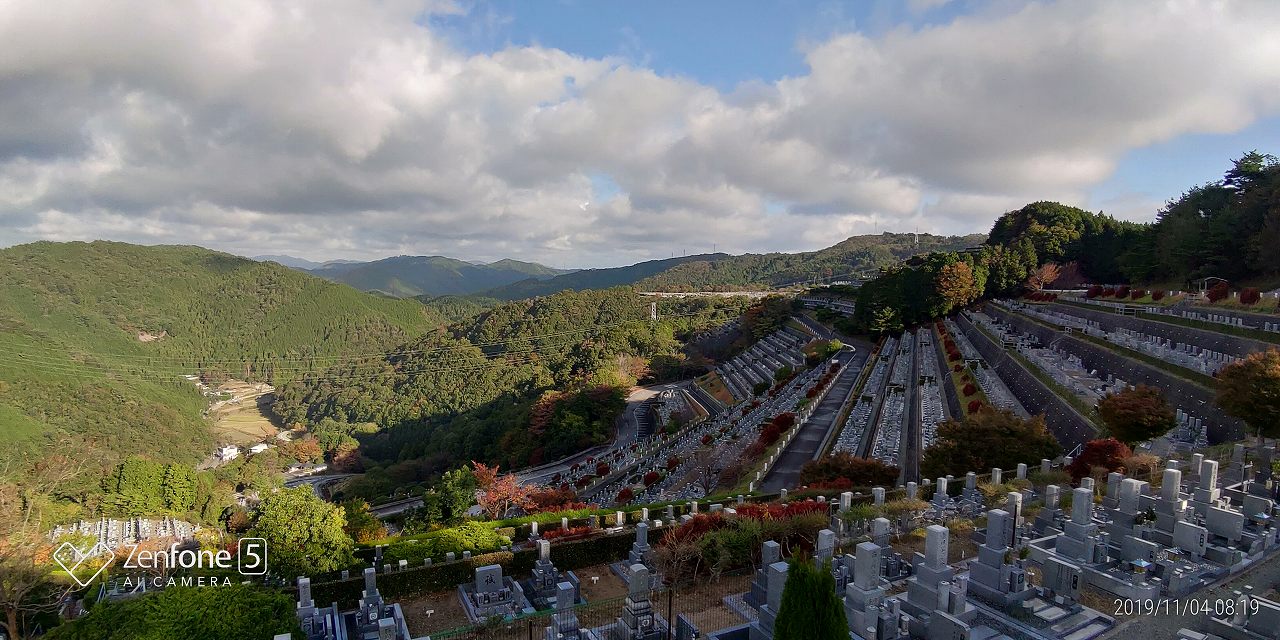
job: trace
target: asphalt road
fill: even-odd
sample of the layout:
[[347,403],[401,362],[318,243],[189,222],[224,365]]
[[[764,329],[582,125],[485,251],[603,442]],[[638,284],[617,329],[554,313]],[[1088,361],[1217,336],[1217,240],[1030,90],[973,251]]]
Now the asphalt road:
[[860,350],[852,355],[852,363],[832,383],[832,388],[814,410],[809,421],[802,426],[794,438],[778,459],[762,482],[761,487],[764,491],[775,491],[782,488],[793,488],[797,484],[802,466],[813,459],[832,428],[868,356],[867,352]]
[[307,485],[311,486],[317,497],[322,497],[320,490],[323,486],[334,483],[358,474],[327,474],[325,475],[317,475],[296,477],[287,479],[284,483],[285,488],[295,488],[299,486]]
[[797,320],[816,333],[820,338],[829,340],[835,337],[834,332],[822,324],[814,320],[803,314],[797,314],[795,317]]

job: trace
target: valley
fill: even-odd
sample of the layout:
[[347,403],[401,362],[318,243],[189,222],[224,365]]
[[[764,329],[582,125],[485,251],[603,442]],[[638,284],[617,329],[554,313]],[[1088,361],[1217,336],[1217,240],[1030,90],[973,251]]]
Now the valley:
[[[339,572],[396,557],[405,575],[435,575],[473,557],[532,551],[539,542],[604,546],[652,521],[668,554],[708,514],[804,511],[785,516],[854,540],[854,496],[869,497],[877,514],[891,490],[914,527],[934,521],[980,523],[981,485],[1004,487],[1003,472],[1037,488],[1029,499],[1050,510],[1050,486],[1102,481],[1122,471],[1154,478],[1156,460],[1180,469],[1270,429],[1251,410],[1252,386],[1269,384],[1280,328],[1277,295],[1170,265],[1140,265],[1144,272],[1187,278],[1182,289],[1108,283],[1138,275],[1130,252],[1161,241],[1160,221],[1144,227],[1054,203],[1038,202],[1001,216],[988,237],[856,236],[817,253],[695,257],[562,273],[508,260],[484,265],[433,258],[317,266],[340,285],[292,268],[189,247],[139,247],[114,243],[36,244],[0,250],[4,355],[0,359],[0,428],[14,446],[1,461],[13,488],[53,467],[68,469],[36,502],[51,527],[123,540],[142,531],[201,532],[209,544],[246,531],[269,535],[271,517],[341,515],[329,569],[307,569],[319,589],[347,589]],[[1270,164],[1256,184],[1277,180]],[[714,527],[740,525],[717,514]],[[1098,577],[1095,589],[1120,589]],[[80,462],[59,453],[81,450]]]

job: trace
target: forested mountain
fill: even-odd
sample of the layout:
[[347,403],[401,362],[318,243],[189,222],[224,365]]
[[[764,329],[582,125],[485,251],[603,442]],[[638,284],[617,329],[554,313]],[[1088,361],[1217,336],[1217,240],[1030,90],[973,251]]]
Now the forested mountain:
[[[482,460],[513,468],[557,458],[608,439],[622,402],[622,390],[639,380],[678,376],[684,335],[738,316],[745,308],[745,299],[661,300],[658,321],[649,321],[650,300],[624,287],[600,291],[564,292],[546,297],[503,304],[448,332],[437,331],[403,345],[387,357],[351,362],[281,388],[275,410],[289,421],[306,421],[331,434],[327,448],[358,444],[369,470],[364,487],[369,494],[385,493],[391,486],[424,479],[459,460]],[[376,424],[377,433],[354,433],[361,422]]]
[[983,297],[1014,295],[1052,283],[1059,274],[1070,273],[1079,281],[1187,288],[1190,280],[1213,275],[1235,283],[1274,286],[1280,279],[1280,258],[1274,248],[1280,246],[1280,163],[1272,156],[1251,152],[1234,161],[1222,180],[1193,188],[1158,211],[1157,222],[1146,224],[1127,222],[1053,202],[1037,202],[1000,216],[979,252],[937,252],[894,267],[857,290],[858,306],[851,329],[890,333],[946,314],[955,308]]
[[528,279],[487,291],[484,295],[505,300],[513,300],[553,294],[562,291],[600,289],[633,284],[682,264],[694,262],[711,262],[731,258],[726,254],[699,254],[674,258],[646,261],[627,266],[581,270],[542,280]]
[[418,296],[414,298],[428,307],[434,312],[442,316],[451,322],[459,322],[469,320],[490,309],[504,302],[495,298],[474,295],[445,295],[443,296]]
[[1134,283],[1164,282],[1180,284],[1188,279],[1214,276],[1234,281],[1259,279],[1274,280],[1280,270],[1280,199],[1280,164],[1276,157],[1252,151],[1234,161],[1221,180],[1192,188],[1167,204],[1158,214],[1156,223],[1146,226],[1134,241],[1125,246],[1119,259],[1124,277]]
[[815,252],[751,254],[728,257],[711,261],[702,260],[683,263],[639,282],[638,289],[659,291],[724,290],[747,288],[766,288],[803,282],[814,278],[829,279],[866,274],[914,255],[932,251],[954,251],[978,245],[986,237],[980,234],[964,236],[936,236],[928,234],[886,233],[878,235],[853,236],[833,246]]
[[292,256],[280,254],[282,255],[264,255],[252,256],[250,259],[261,262],[275,262],[287,267],[302,270],[310,270],[324,268],[326,264],[312,261]]
[[230,375],[278,382],[351,354],[378,353],[415,338],[442,324],[442,318],[416,301],[378,298],[271,263],[263,263],[194,247],[146,247],[108,242],[66,244],[42,242],[0,250],[0,442],[5,453],[46,451],[40,443],[59,434],[74,438],[84,460],[107,467],[125,455],[139,455],[163,462],[192,463],[206,456],[214,445],[202,414],[207,402],[183,374]]
[[347,284],[364,291],[378,291],[397,297],[456,295],[471,294],[527,279],[546,279],[568,272],[538,264],[506,259],[487,264],[477,264],[440,256],[399,256],[371,262],[357,263],[330,263],[308,272],[330,280]]

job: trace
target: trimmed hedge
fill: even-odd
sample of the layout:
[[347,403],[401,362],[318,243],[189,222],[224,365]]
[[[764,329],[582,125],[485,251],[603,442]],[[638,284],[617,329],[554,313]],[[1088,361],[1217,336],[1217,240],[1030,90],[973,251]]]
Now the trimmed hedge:
[[[378,590],[386,598],[402,598],[419,596],[427,593],[451,590],[461,584],[474,580],[474,570],[479,567],[494,564],[502,564],[505,576],[523,576],[532,572],[537,556],[535,549],[525,549],[514,552],[501,552],[478,555],[469,559],[378,574]],[[572,570],[614,561],[625,556],[634,541],[634,533],[627,532],[614,535],[594,537],[583,541],[552,545],[551,558],[559,570]],[[362,594],[363,578],[359,572],[354,572],[350,579],[312,584],[313,597],[317,603],[337,602],[341,608],[350,608],[357,604]]]

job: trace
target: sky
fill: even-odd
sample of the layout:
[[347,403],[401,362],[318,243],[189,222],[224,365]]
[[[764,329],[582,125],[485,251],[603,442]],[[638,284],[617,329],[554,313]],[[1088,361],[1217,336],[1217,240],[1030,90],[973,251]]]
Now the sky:
[[1280,2],[1153,0],[1040,2],[933,0],[623,2],[603,0],[450,0],[359,2],[304,0],[143,1],[15,0],[0,4],[0,246],[31,242],[106,239],[149,244],[194,244],[244,255],[285,254],[317,261],[437,254],[481,262],[513,257],[560,267],[612,266],[685,253],[795,251],[826,247],[850,235],[888,231],[963,234],[987,231],[996,216],[1034,200],[1055,200],[1126,219],[1150,221],[1164,203],[1194,185],[1216,180],[1244,150],[1280,151]]

